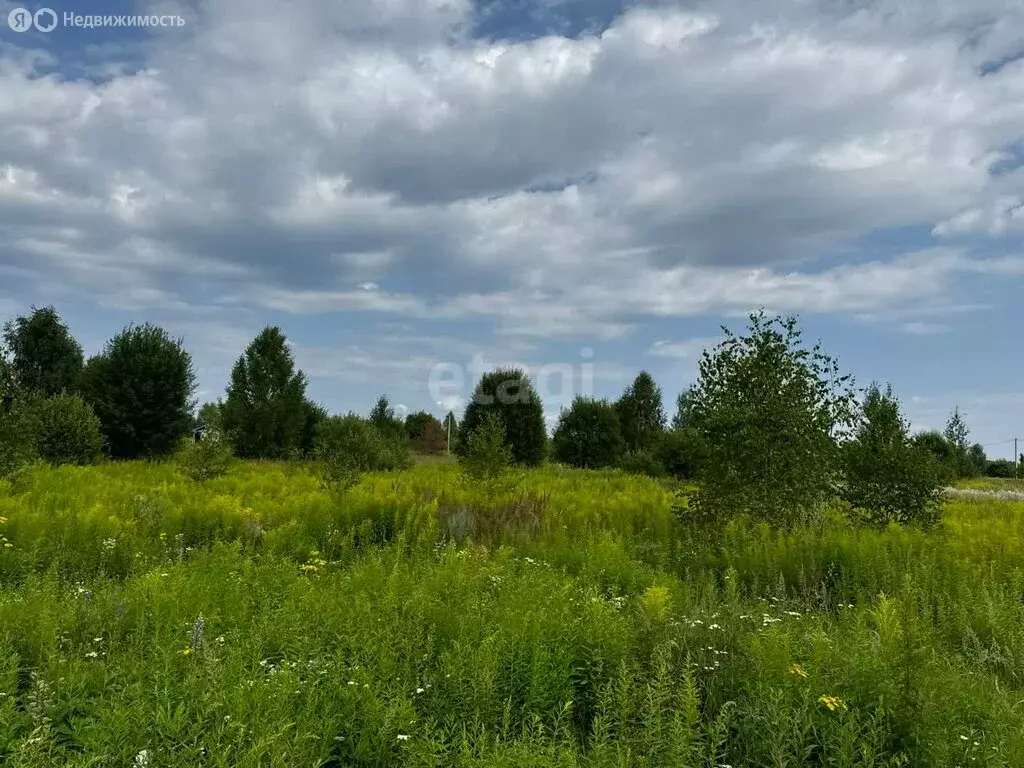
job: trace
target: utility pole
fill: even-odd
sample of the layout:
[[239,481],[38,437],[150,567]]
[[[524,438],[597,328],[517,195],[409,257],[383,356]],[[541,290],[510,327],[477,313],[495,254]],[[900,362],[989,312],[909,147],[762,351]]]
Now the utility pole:
[[1018,440],[1015,436],[1014,441],[1014,453],[1015,477],[1019,478],[1021,473],[1020,459],[1020,455],[1018,452]]

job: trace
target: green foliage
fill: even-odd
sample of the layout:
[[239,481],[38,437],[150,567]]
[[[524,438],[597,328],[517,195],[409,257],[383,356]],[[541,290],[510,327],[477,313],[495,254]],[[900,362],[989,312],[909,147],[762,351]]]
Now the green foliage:
[[307,458],[313,457],[315,453],[315,440],[321,424],[330,416],[327,409],[316,403],[306,400],[303,407],[305,416],[300,440],[299,451],[302,457]]
[[408,439],[405,423],[395,415],[395,411],[386,395],[381,395],[376,402],[369,417],[370,423],[383,435],[390,439],[397,440]]
[[40,458],[54,465],[67,464],[87,465],[97,462],[102,455],[103,441],[100,421],[92,409],[79,395],[62,394],[47,398],[38,397],[33,399],[30,406],[34,420],[36,451]]
[[183,438],[176,456],[177,465],[184,476],[197,483],[201,483],[226,475],[233,460],[233,448],[230,442],[216,426],[208,426],[199,440],[189,437]]
[[11,365],[13,374],[20,387],[28,393],[37,393],[47,397],[76,392],[79,387],[84,365],[83,351],[53,306],[42,308],[33,307],[29,316],[19,316],[5,325],[3,337],[12,357]]
[[0,349],[0,480],[10,477],[22,466],[36,458],[35,425],[32,412],[23,394],[16,386],[12,368]]
[[657,443],[654,457],[663,468],[666,474],[678,479],[690,479],[696,476],[698,465],[701,459],[702,443],[700,435],[694,427],[683,427],[671,429],[662,434]]
[[332,416],[323,421],[319,426],[315,442],[315,456],[321,466],[321,480],[326,487],[346,490],[356,485],[364,473],[402,469],[411,465],[407,439],[390,432],[382,433],[373,423],[354,414],[343,416]]
[[309,414],[305,399],[306,379],[302,371],[296,371],[294,360],[285,336],[278,327],[266,327],[250,344],[234,365],[222,412],[223,428],[234,445],[236,455],[245,458],[271,459],[289,457],[300,450]]
[[497,479],[507,470],[513,459],[513,453],[506,441],[505,428],[497,412],[483,414],[482,420],[471,432],[464,433],[465,447],[459,459],[463,472],[469,479],[480,482],[485,482]]
[[984,475],[988,464],[988,459],[981,444],[974,444],[968,449],[963,466],[961,476],[965,478],[975,478]]
[[626,449],[632,451],[654,451],[658,440],[665,427],[665,417],[663,408],[661,391],[648,372],[642,371],[615,404]]
[[664,476],[666,472],[665,467],[654,453],[646,450],[630,450],[623,454],[619,462],[619,467],[624,471],[631,474],[644,475],[656,478]]
[[696,474],[702,485],[693,507],[704,519],[720,521],[740,513],[781,525],[812,517],[831,494],[841,465],[837,439],[849,434],[855,402],[850,376],[840,375],[837,363],[821,351],[820,345],[805,348],[795,318],[766,318],[763,312],[751,315],[747,336],[736,336],[723,327],[727,338],[712,351],[703,352],[698,383],[689,394],[689,422],[701,437],[703,458]]
[[605,400],[576,396],[571,407],[561,413],[552,441],[553,455],[557,461],[579,468],[598,468],[616,466],[624,450],[624,444],[616,408]]
[[85,368],[82,384],[84,397],[99,418],[107,450],[114,459],[127,459],[164,456],[172,452],[182,437],[191,429],[195,379],[191,357],[183,348],[181,340],[174,340],[161,327],[146,324],[126,327],[106,344],[101,354],[89,359]]
[[197,417],[198,426],[206,430],[216,430],[223,433],[223,421],[222,417],[223,407],[223,403],[219,400],[216,402],[208,402],[203,404],[200,408]]
[[936,463],[940,481],[945,484],[953,482],[959,475],[959,461],[956,448],[944,435],[936,431],[923,431],[913,437],[913,444],[932,456]]
[[411,414],[406,420],[406,431],[409,436],[413,450],[418,453],[438,455],[444,453],[447,449],[447,437],[443,425],[437,418],[426,412],[420,412],[416,414]]
[[469,447],[469,437],[485,420],[488,414],[493,414],[502,425],[506,443],[510,449],[514,463],[529,466],[538,466],[545,457],[547,437],[543,405],[525,371],[513,368],[502,368],[482,376],[466,409],[460,429],[459,454],[464,456]]
[[1016,465],[1013,461],[1002,459],[989,461],[987,464],[985,474],[988,477],[996,478],[1011,479],[1016,476]]
[[845,476],[843,486],[843,498],[870,523],[882,527],[894,522],[902,524],[916,523],[930,528],[938,522],[941,485],[939,469],[931,453],[911,443],[908,432],[909,425],[900,412],[899,404],[890,387],[883,393],[874,382],[866,391],[855,439],[843,445]]

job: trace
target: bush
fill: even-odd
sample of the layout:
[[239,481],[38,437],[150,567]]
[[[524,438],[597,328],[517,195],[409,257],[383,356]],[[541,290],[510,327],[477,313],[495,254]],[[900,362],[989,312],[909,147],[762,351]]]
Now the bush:
[[625,472],[657,478],[665,476],[665,467],[650,450],[627,451],[622,457],[618,466]]
[[230,441],[216,428],[208,427],[199,441],[188,437],[182,440],[176,459],[180,472],[194,482],[200,483],[227,474],[233,458],[233,450]]
[[412,439],[412,447],[416,452],[424,454],[444,454],[447,448],[447,436],[441,422],[433,416],[423,424],[421,432]]
[[908,424],[900,412],[899,405],[890,388],[883,394],[875,383],[867,390],[855,439],[843,447],[845,476],[842,497],[871,524],[882,528],[892,522],[903,524],[917,522],[929,528],[938,522],[941,487],[941,476],[937,462],[927,450],[913,444],[908,435]]
[[170,453],[191,429],[195,380],[191,358],[183,348],[180,340],[174,340],[161,328],[147,324],[140,326],[129,326],[108,342],[102,353],[88,360],[83,377],[83,393],[99,419],[109,455],[117,459],[158,457]]
[[998,460],[992,460],[987,463],[985,474],[989,477],[995,478],[1012,479],[1016,477],[1016,464],[1009,460],[1002,459]]
[[514,462],[529,466],[538,466],[545,458],[547,435],[542,403],[526,373],[518,369],[510,368],[497,370],[483,376],[477,386],[459,428],[460,438],[458,451],[461,456],[469,449],[469,436],[481,426],[488,415],[494,415],[502,426],[505,444],[509,447]]
[[690,479],[695,476],[700,458],[700,441],[699,436],[694,429],[689,427],[667,431],[659,438],[654,456],[664,469],[665,473],[677,479]]
[[35,435],[35,427],[31,412],[20,399],[12,399],[6,403],[0,403],[0,479],[9,478],[23,465],[33,461],[37,458]]
[[951,483],[958,478],[959,461],[956,447],[943,435],[936,431],[926,431],[916,435],[911,439],[914,445],[928,453],[935,461],[940,482],[947,484]]
[[616,466],[625,448],[616,408],[606,401],[577,396],[568,410],[563,411],[553,437],[553,453],[557,461],[576,467],[595,468]]
[[474,430],[466,435],[466,446],[460,458],[460,464],[466,477],[473,481],[486,482],[495,480],[503,474],[514,457],[511,450],[505,441],[505,429],[497,414],[489,413],[484,415],[483,420]]
[[803,346],[795,317],[766,319],[764,312],[751,316],[747,335],[739,337],[725,329],[726,339],[702,357],[697,385],[687,393],[685,418],[700,437],[702,458],[696,475],[702,486],[694,499],[696,512],[706,520],[722,521],[732,515],[744,514],[771,523],[788,525],[818,514],[822,503],[832,495],[841,464],[837,439],[847,436],[852,425],[855,399],[849,376],[840,376],[836,362],[815,346],[809,349]]
[[412,466],[407,441],[391,435],[384,435],[367,420],[353,414],[329,417],[320,424],[315,441],[315,457],[321,464],[321,480],[325,486],[344,490],[358,483],[363,473],[402,469]]
[[40,458],[54,465],[67,464],[88,465],[96,462],[101,457],[103,442],[100,422],[91,407],[76,395],[65,394],[54,397],[35,399],[32,405],[37,453]]

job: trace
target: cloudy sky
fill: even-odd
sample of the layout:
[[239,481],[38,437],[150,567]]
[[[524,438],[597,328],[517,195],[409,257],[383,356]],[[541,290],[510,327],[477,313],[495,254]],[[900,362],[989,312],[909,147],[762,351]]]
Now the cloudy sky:
[[[35,305],[55,304],[90,353],[127,322],[153,320],[183,339],[197,363],[203,400],[222,394],[232,361],[261,326],[282,325],[311,381],[311,394],[333,410],[367,411],[377,395],[440,414],[470,393],[478,367],[515,361],[540,376],[551,415],[580,388],[615,397],[641,367],[652,371],[669,399],[693,379],[700,350],[755,308],[800,315],[807,336],[819,339],[860,382],[891,381],[917,427],[940,426],[956,404],[966,413],[975,440],[990,443],[1024,435],[1024,8],[1020,0],[766,0],[631,2],[620,0],[175,0],[50,3],[57,14],[180,14],[181,28],[10,30],[5,19],[16,4],[0,1],[0,319]],[[1011,456],[1012,442],[989,447],[990,455]]]

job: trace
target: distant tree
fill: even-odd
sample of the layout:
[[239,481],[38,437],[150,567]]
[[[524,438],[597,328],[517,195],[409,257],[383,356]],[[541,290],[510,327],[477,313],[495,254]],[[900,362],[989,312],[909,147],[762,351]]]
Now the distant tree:
[[470,437],[474,430],[482,424],[487,414],[494,414],[503,428],[505,441],[510,449],[515,463],[530,466],[537,466],[543,461],[546,449],[547,433],[542,403],[525,371],[513,368],[503,368],[483,375],[466,409],[459,431],[458,453],[464,455],[470,444]]
[[321,479],[326,488],[345,490],[358,483],[363,473],[403,469],[411,464],[407,438],[390,433],[383,433],[368,420],[354,414],[343,416],[331,416],[320,424],[315,440],[315,456],[321,466]]
[[932,430],[917,433],[912,439],[914,445],[929,453],[936,462],[940,478],[943,483],[950,483],[958,477],[959,462],[956,448],[942,433]]
[[681,430],[689,425],[693,396],[693,387],[691,386],[681,391],[677,397],[677,407],[675,415],[673,417],[671,426],[673,430]]
[[832,495],[841,466],[838,441],[851,433],[856,399],[850,376],[840,375],[837,362],[822,352],[820,346],[804,347],[795,317],[767,319],[763,312],[751,315],[747,335],[738,337],[725,328],[726,339],[701,357],[699,379],[690,396],[689,423],[700,437],[702,456],[697,475],[702,485],[694,500],[695,511],[707,520],[742,513],[774,523],[787,524],[812,516],[826,498]]
[[986,476],[996,478],[1011,479],[1015,477],[1016,471],[1016,466],[1014,462],[1006,459],[995,460],[989,461],[986,467]]
[[129,459],[164,456],[171,452],[191,427],[195,379],[191,357],[183,348],[182,341],[173,339],[159,326],[145,324],[125,328],[106,344],[102,352],[88,361],[83,374],[83,395],[99,417],[108,453],[115,459]]
[[615,466],[623,454],[624,446],[619,420],[615,407],[606,401],[577,395],[569,409],[563,410],[553,436],[552,447],[554,456],[557,461],[579,468],[597,468]]
[[408,438],[404,422],[396,416],[395,411],[386,395],[381,395],[376,402],[369,416],[369,421],[381,434],[393,439]]
[[447,444],[447,440],[443,425],[437,418],[426,412],[421,412],[417,414],[413,414],[406,418],[406,426],[413,448],[417,453],[428,454],[441,454],[445,452]]
[[867,390],[861,409],[855,439],[843,445],[845,475],[842,496],[871,523],[881,527],[893,521],[902,524],[917,523],[929,528],[938,522],[942,482],[939,466],[930,451],[914,444],[908,433],[909,425],[902,415],[899,404],[890,387],[883,393],[874,382]]
[[223,426],[240,458],[279,459],[291,456],[299,451],[308,415],[305,396],[306,376],[297,370],[285,336],[279,327],[267,327],[254,339],[235,363],[222,410]]
[[3,336],[12,357],[11,363],[13,374],[22,389],[27,392],[34,392],[50,397],[66,392],[76,392],[79,387],[84,364],[83,351],[53,306],[42,308],[32,308],[30,315],[17,317],[5,325]]
[[307,399],[303,404],[304,418],[299,448],[302,457],[311,458],[315,452],[315,439],[320,426],[329,416],[327,409],[320,405]]
[[659,438],[665,427],[665,419],[661,391],[648,372],[642,371],[615,404],[626,448],[631,451],[653,451]]
[[223,413],[223,403],[219,400],[216,402],[208,402],[203,404],[199,410],[196,421],[199,427],[206,430],[214,430],[223,431],[223,425],[222,421]]
[[969,478],[979,477],[984,474],[988,464],[988,459],[985,453],[984,448],[981,444],[974,444],[968,450],[961,469],[961,476]]
[[690,479],[696,476],[698,464],[701,460],[702,442],[696,429],[690,426],[674,428],[666,432],[659,440],[653,456],[657,462],[663,469],[665,474],[678,479]]
[[959,452],[966,454],[968,447],[968,439],[970,431],[958,407],[953,411],[948,420],[944,430],[943,435],[950,444]]
[[65,393],[50,398],[36,397],[31,406],[34,418],[36,449],[40,458],[55,465],[66,464],[88,465],[97,462],[102,455],[103,441],[100,421],[90,406],[79,395]]
[[415,440],[422,436],[424,430],[427,424],[432,421],[436,421],[436,418],[428,412],[424,411],[418,411],[407,415],[405,419],[405,426],[407,435],[410,440]]

